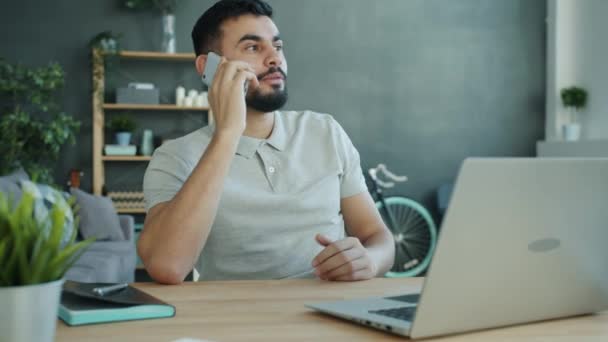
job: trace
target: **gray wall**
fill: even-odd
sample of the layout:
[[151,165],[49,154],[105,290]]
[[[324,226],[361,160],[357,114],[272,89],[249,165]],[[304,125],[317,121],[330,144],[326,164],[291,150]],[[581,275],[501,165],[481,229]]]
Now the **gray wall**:
[[[430,205],[437,185],[455,178],[460,162],[467,156],[533,156],[536,140],[543,139],[545,82],[545,0],[488,1],[484,0],[317,0],[295,1],[270,1],[276,12],[275,20],[285,41],[289,68],[290,109],[311,109],[332,114],[342,124],[361,153],[363,167],[367,167],[383,162],[398,173],[407,174],[411,181],[393,192],[405,193]],[[0,13],[0,56],[34,65],[57,59],[69,74],[64,95],[65,110],[84,122],[78,146],[70,148],[57,167],[57,180],[62,181],[71,167],[84,168],[86,175],[84,187],[90,188],[91,162],[90,90],[91,86],[87,42],[95,33],[108,29],[124,32],[123,46],[128,49],[154,49],[159,32],[159,18],[153,14],[133,14],[117,9],[114,1],[90,1],[60,0],[49,2],[25,0],[5,5]],[[178,83],[195,87],[198,83],[190,65],[135,64],[123,62],[110,81],[110,86],[125,84],[132,79],[159,82],[166,97]],[[142,125],[166,135],[194,129],[203,122],[198,115],[157,113],[149,116],[136,114]],[[190,51],[189,35],[193,22],[213,1],[180,0],[182,5],[177,14],[178,51]],[[129,184],[146,166],[112,167],[116,182]],[[157,117],[174,115],[168,127],[166,118]]]

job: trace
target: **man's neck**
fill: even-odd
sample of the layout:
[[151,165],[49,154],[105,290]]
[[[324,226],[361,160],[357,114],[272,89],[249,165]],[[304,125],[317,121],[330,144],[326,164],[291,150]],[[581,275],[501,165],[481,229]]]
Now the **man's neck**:
[[247,112],[246,123],[246,127],[243,135],[246,136],[259,139],[267,139],[271,134],[273,129],[274,123],[274,112],[270,112],[266,113],[248,109]]

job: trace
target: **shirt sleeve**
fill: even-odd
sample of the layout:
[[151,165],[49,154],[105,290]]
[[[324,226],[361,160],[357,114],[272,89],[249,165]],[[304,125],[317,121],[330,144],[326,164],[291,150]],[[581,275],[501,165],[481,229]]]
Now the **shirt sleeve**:
[[349,137],[340,125],[334,120],[334,122],[337,150],[341,163],[341,168],[340,193],[341,199],[359,194],[368,190],[362,171],[360,163],[360,156]]
[[190,169],[185,161],[176,154],[171,152],[171,148],[167,148],[167,146],[162,146],[154,152],[152,159],[147,168],[144,176],[143,185],[144,195],[147,213],[153,207],[160,203],[172,200],[173,198],[181,188],[187,179],[190,172]]

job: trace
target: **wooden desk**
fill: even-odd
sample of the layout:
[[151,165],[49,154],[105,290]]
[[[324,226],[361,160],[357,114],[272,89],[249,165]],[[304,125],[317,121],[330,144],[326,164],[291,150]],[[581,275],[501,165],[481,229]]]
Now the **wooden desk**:
[[[134,284],[139,288],[176,306],[178,315],[173,318],[126,322],[76,327],[69,327],[59,320],[57,328],[56,341],[118,341],[167,342],[183,337],[188,337],[216,341],[352,341],[404,340],[403,338],[316,313],[304,307],[304,303],[379,295],[395,295],[419,290],[422,279],[375,279],[368,281],[348,283],[327,282],[315,280],[245,281],[187,283],[177,286],[166,286],[149,283]],[[608,312],[599,314],[459,335],[436,339],[443,341],[546,341],[571,342],[608,341]]]

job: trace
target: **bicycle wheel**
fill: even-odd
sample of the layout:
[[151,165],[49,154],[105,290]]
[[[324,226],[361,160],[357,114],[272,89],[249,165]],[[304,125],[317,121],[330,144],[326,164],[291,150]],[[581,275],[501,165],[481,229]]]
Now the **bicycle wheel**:
[[430,214],[422,205],[415,201],[404,197],[389,197],[385,199],[388,209],[391,213],[394,220],[395,226],[391,227],[390,221],[383,207],[383,202],[377,201],[376,205],[385,223],[393,234],[395,242],[395,262],[393,268],[384,275],[387,277],[409,277],[418,275],[427,269],[435,249],[437,237],[437,230],[434,222]]

